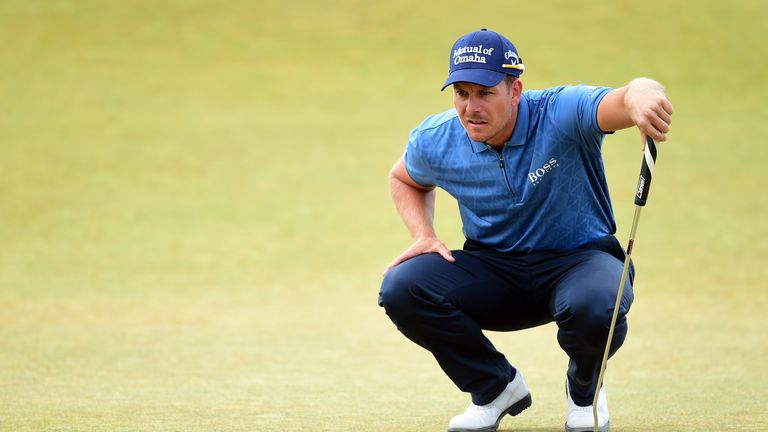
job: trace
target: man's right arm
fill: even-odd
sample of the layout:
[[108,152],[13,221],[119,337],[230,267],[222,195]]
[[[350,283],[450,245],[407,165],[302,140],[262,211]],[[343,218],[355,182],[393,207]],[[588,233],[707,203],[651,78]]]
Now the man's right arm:
[[601,130],[608,131],[616,131],[636,125],[641,133],[641,143],[644,147],[647,135],[657,141],[666,141],[672,119],[673,107],[666,94],[664,87],[656,81],[646,78],[636,78],[625,86],[612,90],[600,102],[597,112],[597,121]]
[[395,266],[408,259],[426,253],[438,253],[450,262],[454,261],[450,251],[436,236],[433,225],[435,198],[435,187],[425,187],[415,182],[409,175],[405,166],[404,158],[400,158],[392,168],[389,174],[390,193],[396,208],[414,241],[412,245],[386,266],[384,274]]

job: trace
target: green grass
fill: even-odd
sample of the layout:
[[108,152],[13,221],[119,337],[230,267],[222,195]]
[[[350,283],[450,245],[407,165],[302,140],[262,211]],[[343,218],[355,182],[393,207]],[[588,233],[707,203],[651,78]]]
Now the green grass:
[[[396,431],[441,430],[469,401],[444,376],[429,354],[404,339],[375,304],[382,267],[408,244],[408,238],[389,200],[385,173],[403,150],[407,133],[426,115],[450,107],[449,96],[437,91],[445,76],[448,49],[456,36],[483,26],[503,32],[517,44],[526,63],[526,88],[581,82],[618,86],[641,74],[664,82],[676,109],[670,143],[662,144],[651,198],[641,220],[635,254],[638,273],[628,341],[611,363],[607,379],[614,430],[768,430],[765,402],[768,397],[768,337],[760,325],[768,304],[767,279],[768,233],[765,164],[768,160],[764,37],[768,4],[758,0],[683,2],[485,2],[482,7],[460,2],[283,2],[0,0],[0,297],[0,431],[190,431],[303,430]],[[565,406],[562,390],[566,358],[556,345],[554,325],[490,337],[526,375],[534,393],[534,406],[522,416],[502,422],[502,431],[561,431]],[[622,243],[627,235],[640,156],[638,134],[628,130],[606,139],[605,157]],[[450,247],[460,247],[461,235],[455,204],[440,194],[436,229]]]

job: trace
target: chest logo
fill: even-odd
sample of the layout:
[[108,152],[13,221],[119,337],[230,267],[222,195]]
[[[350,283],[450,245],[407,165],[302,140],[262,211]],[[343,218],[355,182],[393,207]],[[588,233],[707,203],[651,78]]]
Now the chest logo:
[[543,166],[528,174],[529,179],[534,186],[541,182],[541,181],[545,175],[559,166],[558,162],[555,158],[551,158],[548,162],[546,162]]

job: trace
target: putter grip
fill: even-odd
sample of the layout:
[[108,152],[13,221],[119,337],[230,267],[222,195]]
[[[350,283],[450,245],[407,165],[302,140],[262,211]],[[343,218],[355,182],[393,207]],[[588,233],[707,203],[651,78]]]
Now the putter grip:
[[647,137],[643,160],[635,197],[635,204],[639,206],[644,206],[647,200],[650,188],[657,155],[657,148],[652,138]]

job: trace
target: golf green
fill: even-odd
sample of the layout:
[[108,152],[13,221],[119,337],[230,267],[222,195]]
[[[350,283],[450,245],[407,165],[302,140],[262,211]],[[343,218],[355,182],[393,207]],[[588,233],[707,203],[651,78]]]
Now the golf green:
[[[526,64],[525,89],[584,83],[617,87],[640,75],[663,82],[675,107],[670,141],[660,144],[651,199],[643,212],[633,253],[637,272],[629,334],[622,350],[610,361],[606,379],[613,431],[768,430],[768,333],[760,327],[768,302],[768,233],[766,196],[768,60],[762,41],[768,32],[768,3],[759,0],[540,2],[335,1],[192,1],[0,0],[0,339],[0,431],[440,431],[470,400],[450,383],[428,353],[403,338],[376,303],[382,269],[410,240],[388,196],[387,170],[402,153],[409,131],[428,115],[451,107],[450,94],[441,93],[451,43],[462,34],[484,27],[504,33],[517,45]],[[561,431],[566,408],[563,387],[567,359],[557,346],[553,324],[517,333],[488,333],[492,341],[526,374],[534,405],[519,416],[502,420],[500,431]],[[627,129],[605,139],[604,154],[621,242],[627,238],[641,158],[639,134]],[[462,238],[456,203],[439,193],[435,228],[447,245],[459,249]]]

